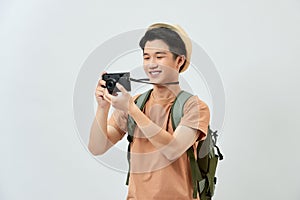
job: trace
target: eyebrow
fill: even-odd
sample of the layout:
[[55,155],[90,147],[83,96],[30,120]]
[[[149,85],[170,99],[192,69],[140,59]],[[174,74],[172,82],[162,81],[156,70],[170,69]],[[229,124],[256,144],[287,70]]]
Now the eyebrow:
[[[162,51],[162,53],[160,50],[159,52],[155,52],[156,56],[158,54],[162,54],[166,55],[167,53]],[[143,54],[144,56],[148,56],[149,54],[144,52]]]

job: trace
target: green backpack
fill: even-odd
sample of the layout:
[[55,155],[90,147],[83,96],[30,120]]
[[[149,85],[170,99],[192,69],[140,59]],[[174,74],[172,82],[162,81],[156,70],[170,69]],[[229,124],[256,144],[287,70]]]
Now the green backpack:
[[[209,126],[207,136],[205,140],[199,142],[197,146],[197,158],[195,158],[193,146],[192,146],[187,150],[187,154],[190,162],[192,182],[193,188],[193,198],[197,198],[197,194],[198,192],[201,200],[210,200],[214,194],[215,185],[217,180],[215,176],[218,160],[222,160],[223,156],[219,149],[216,145],[217,139],[217,131],[212,131]],[[181,91],[176,98],[176,99],[172,106],[171,111],[171,115],[173,130],[175,130],[179,123],[183,114],[183,110],[185,102],[193,95],[185,91]],[[136,125],[136,124],[132,117],[128,116],[128,121],[127,125],[128,129],[128,133],[127,140],[129,141],[127,157],[129,164],[129,169],[127,177],[126,185],[128,185],[130,172],[130,144],[133,140],[133,135]],[[142,111],[144,107],[152,91],[153,90],[149,90],[138,97],[135,101],[136,104]],[[214,147],[217,149],[217,155],[215,152]]]

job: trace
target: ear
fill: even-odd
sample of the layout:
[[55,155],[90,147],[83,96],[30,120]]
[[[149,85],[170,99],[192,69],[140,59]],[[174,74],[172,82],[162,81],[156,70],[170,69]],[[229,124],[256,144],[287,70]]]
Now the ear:
[[178,70],[179,72],[180,67],[183,65],[186,59],[187,58],[183,55],[179,55],[178,57],[177,55],[176,62],[177,66],[176,67]]

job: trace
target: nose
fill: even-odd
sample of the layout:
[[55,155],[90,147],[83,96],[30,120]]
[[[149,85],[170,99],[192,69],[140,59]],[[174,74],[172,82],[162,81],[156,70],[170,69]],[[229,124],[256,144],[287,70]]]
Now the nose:
[[151,69],[154,69],[158,67],[158,64],[156,63],[150,63],[148,67]]
[[145,63],[145,66],[151,69],[154,69],[158,67],[158,66],[157,62],[153,59],[152,58],[149,62]]

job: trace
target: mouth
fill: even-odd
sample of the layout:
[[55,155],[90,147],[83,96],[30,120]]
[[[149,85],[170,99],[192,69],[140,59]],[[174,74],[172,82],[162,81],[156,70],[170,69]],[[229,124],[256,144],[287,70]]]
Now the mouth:
[[158,70],[152,70],[154,71],[149,71],[149,74],[154,77],[158,76],[162,71]]

